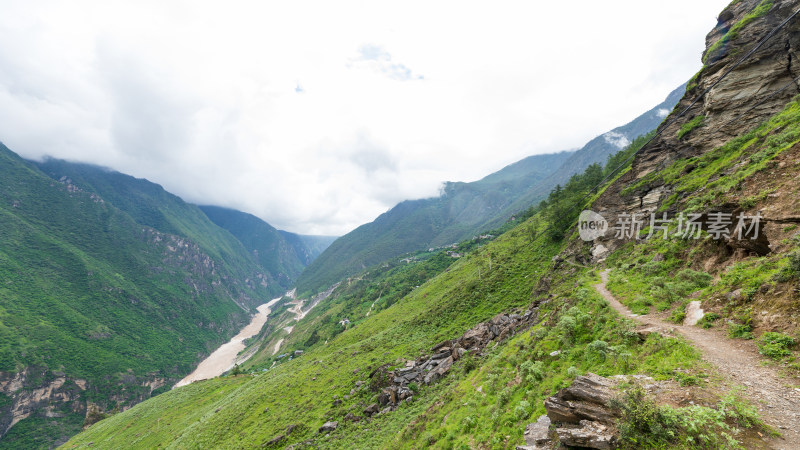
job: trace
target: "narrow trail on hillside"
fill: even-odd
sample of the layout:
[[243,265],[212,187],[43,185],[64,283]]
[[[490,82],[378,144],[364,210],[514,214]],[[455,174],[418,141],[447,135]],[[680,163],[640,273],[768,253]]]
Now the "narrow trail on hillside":
[[606,287],[609,269],[600,272],[602,282],[593,286],[609,303],[618,312],[622,315],[663,334],[674,332],[684,337],[700,351],[704,359],[718,368],[720,372],[735,384],[740,384],[744,389],[744,396],[755,403],[763,420],[770,425],[778,429],[782,437],[771,440],[768,444],[777,449],[795,450],[800,449],[800,390],[798,380],[780,376],[775,368],[762,365],[763,359],[758,353],[752,341],[729,339],[721,330],[705,330],[695,326],[685,326],[666,322],[658,318],[634,314],[618,301]]

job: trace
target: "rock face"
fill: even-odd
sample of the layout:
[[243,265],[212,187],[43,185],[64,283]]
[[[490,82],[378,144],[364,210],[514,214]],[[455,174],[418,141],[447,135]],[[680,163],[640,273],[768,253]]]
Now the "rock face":
[[578,424],[583,420],[595,421],[608,424],[612,423],[615,417],[609,406],[609,402],[613,397],[615,383],[609,379],[590,373],[585,376],[581,376],[575,379],[572,385],[559,391],[556,395],[547,399],[544,404],[548,415],[553,422]]
[[392,384],[384,390],[379,398],[391,404],[409,395],[406,388],[411,382],[418,383],[431,384],[449,372],[454,362],[459,359],[466,353],[480,354],[490,342],[503,340],[511,335],[521,326],[532,323],[538,315],[538,309],[534,307],[523,314],[499,314],[487,322],[480,323],[466,332],[459,338],[445,341],[433,347],[431,355],[407,363],[406,367],[394,370],[391,374]]
[[532,423],[527,426],[524,433],[524,437],[526,444],[525,446],[518,446],[516,450],[537,450],[549,448],[552,441],[550,437],[550,431],[551,419],[546,415],[541,415],[536,423]]
[[535,304],[523,314],[498,314],[489,321],[480,323],[456,339],[443,341],[432,348],[430,356],[425,356],[413,361],[408,361],[404,367],[388,372],[388,365],[381,365],[370,373],[370,385],[375,391],[379,391],[376,404],[371,405],[362,412],[368,417],[388,409],[392,410],[403,401],[411,401],[415,392],[408,386],[413,384],[432,384],[447,374],[455,363],[468,352],[479,355],[491,341],[499,342],[512,335],[521,328],[533,324],[538,318],[538,304]]
[[[767,13],[746,22],[740,22],[760,4],[761,0],[743,0],[731,3],[719,16],[717,25],[706,37],[707,48],[704,58],[705,66],[688,85],[686,94],[659,128],[661,135],[656,138],[635,157],[630,171],[624,174],[605,191],[594,204],[592,209],[608,220],[610,230],[614,229],[620,214],[643,214],[647,217],[658,209],[674,192],[658,178],[641,185],[631,192],[623,190],[641,180],[650,173],[663,168],[679,159],[703,155],[754,128],[768,117],[780,111],[800,90],[800,84],[792,81],[800,75],[800,64],[797,60],[797,51],[800,47],[800,21],[797,17],[775,33],[769,40],[718,84],[713,85],[762,39],[793,13],[797,2],[786,0],[775,0]],[[766,233],[757,240],[732,240],[727,243],[731,249],[742,249],[753,254],[763,255],[769,253],[772,236]],[[614,238],[614,233],[610,231],[607,236],[596,239],[593,244],[594,248],[604,247],[613,252],[626,240]],[[702,125],[678,137],[681,127],[689,121],[702,116]],[[691,105],[709,87],[709,92],[692,106],[682,118],[670,124],[671,120]],[[666,210],[672,218],[678,211],[672,207]],[[737,32],[728,33],[735,24],[739,24]],[[602,259],[601,255],[595,255],[594,260]]]
[[[527,426],[525,432],[526,446],[517,448],[523,450],[533,450],[552,447],[555,439],[563,446],[602,449],[614,448],[618,438],[615,427],[616,413],[610,406],[610,401],[614,398],[616,382],[589,372],[586,376],[577,377],[570,386],[561,390],[554,396],[547,399],[544,404],[547,414],[534,423]],[[556,425],[554,438],[549,430],[551,423]]]
[[599,449],[610,449],[615,448],[615,444],[617,437],[609,427],[598,422],[585,420],[581,420],[577,428],[570,427],[564,428],[558,428],[556,431],[561,444],[570,447],[579,447]]

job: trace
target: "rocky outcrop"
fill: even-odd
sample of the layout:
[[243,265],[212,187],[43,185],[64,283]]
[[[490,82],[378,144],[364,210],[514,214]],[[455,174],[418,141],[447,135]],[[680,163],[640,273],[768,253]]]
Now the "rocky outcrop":
[[318,432],[321,433],[326,433],[334,431],[338,428],[338,422],[334,421],[330,421],[323,424],[323,426],[319,428]]
[[[373,379],[371,385],[379,387],[378,404],[394,409],[401,401],[410,401],[413,396],[413,392],[409,387],[410,383],[421,384],[432,384],[447,374],[456,362],[467,353],[476,354],[481,354],[488,344],[494,341],[499,342],[514,334],[516,330],[533,323],[538,317],[538,308],[534,307],[523,314],[499,314],[487,322],[480,323],[466,332],[459,338],[442,342],[431,349],[431,354],[416,360],[408,361],[405,366],[391,371],[386,371],[386,365],[380,367],[372,372],[369,377]],[[365,411],[365,415],[370,415],[379,411]],[[386,378],[386,382],[375,382],[379,378]]]
[[615,383],[611,380],[591,373],[584,376],[577,377],[570,386],[559,391],[556,395],[545,400],[544,404],[548,416],[553,422],[577,424],[584,420],[595,421],[609,424],[613,422],[615,415],[610,409],[609,404],[614,395],[614,389]]
[[[498,314],[489,321],[480,323],[464,333],[461,337],[444,341],[432,347],[430,355],[406,362],[405,366],[391,370],[388,363],[374,369],[369,375],[369,386],[374,392],[378,392],[375,403],[371,404],[362,411],[365,418],[394,410],[403,402],[411,402],[415,392],[411,385],[431,384],[443,377],[451,370],[455,363],[467,354],[480,355],[490,342],[499,342],[511,336],[519,330],[535,323],[538,319],[538,303],[535,304],[522,314]],[[366,386],[360,379],[351,392],[351,396]],[[347,421],[358,421],[358,417],[348,413]]]
[[[800,63],[797,59],[800,46],[800,17],[796,17],[773,35],[765,44],[728,74],[719,84],[714,84],[760,41],[793,13],[797,3],[789,0],[774,0],[768,10],[756,10],[762,0],[742,0],[732,3],[720,14],[717,26],[706,36],[707,49],[704,58],[705,66],[688,85],[686,94],[659,128],[661,134],[640,152],[633,161],[631,169],[609,186],[593,205],[592,209],[606,218],[610,230],[614,230],[620,214],[641,214],[646,217],[658,210],[674,192],[658,178],[640,183],[649,174],[664,168],[676,160],[703,155],[754,128],[766,119],[782,110],[787,103],[800,92],[800,83],[793,82],[800,74]],[[738,249],[762,256],[769,253],[771,236],[765,235],[758,240],[740,239],[727,242],[729,249]],[[607,236],[595,239],[593,249],[602,246],[612,252],[629,239],[616,239],[611,231]],[[696,117],[701,125],[687,133],[679,133],[682,126]],[[665,209],[673,218],[678,211],[672,206]],[[672,123],[672,119],[688,108],[687,114]],[[703,98],[699,97],[707,89],[711,89]],[[696,167],[687,166],[687,173]],[[603,255],[597,255],[594,260],[602,259]],[[638,183],[635,189],[625,189]]]
[[524,437],[526,444],[525,446],[517,446],[515,450],[543,450],[551,447],[553,440],[551,437],[550,427],[552,422],[547,415],[541,415],[537,421],[526,426]]
[[[67,414],[78,414],[84,416],[84,425],[88,426],[106,417],[106,410],[104,406],[87,401],[85,391],[97,388],[85,380],[71,378],[63,373],[51,371],[40,367],[28,367],[19,372],[0,372],[0,393],[9,399],[0,410],[0,439],[19,422],[30,417],[42,416],[50,418],[60,418]],[[166,379],[150,374],[146,377],[123,376],[118,386],[120,392],[109,399],[112,405],[125,404],[122,410],[126,409],[150,396],[154,390],[166,384]],[[130,388],[131,394],[122,394]]]
[[544,405],[548,415],[540,417],[538,421],[527,426],[524,435],[526,446],[517,446],[517,450],[535,450],[552,448],[557,444],[569,447],[604,449],[615,448],[618,436],[615,424],[617,413],[611,406],[611,401],[616,395],[615,388],[618,380],[606,378],[590,373],[584,376],[577,377],[570,386],[561,390],[556,395],[545,400]]

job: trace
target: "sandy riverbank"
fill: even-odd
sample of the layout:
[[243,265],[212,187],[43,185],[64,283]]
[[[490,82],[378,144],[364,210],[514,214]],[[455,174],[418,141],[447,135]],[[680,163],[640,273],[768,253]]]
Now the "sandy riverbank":
[[245,349],[244,340],[258,334],[266,322],[272,305],[282,298],[280,297],[261,305],[257,308],[259,312],[253,318],[250,323],[246,326],[234,337],[227,343],[222,345],[208,357],[200,363],[196,369],[189,375],[177,383],[175,387],[183,386],[195,381],[208,379],[216,377],[231,369],[237,361],[237,357],[241,351]]

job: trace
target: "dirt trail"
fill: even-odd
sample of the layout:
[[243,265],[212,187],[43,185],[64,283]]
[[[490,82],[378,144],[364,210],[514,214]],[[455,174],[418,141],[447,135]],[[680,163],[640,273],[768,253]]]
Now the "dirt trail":
[[610,304],[620,314],[642,324],[665,333],[673,331],[689,340],[702,354],[704,359],[715,366],[735,384],[741,385],[745,388],[744,395],[758,406],[761,416],[767,423],[777,428],[783,437],[768,442],[774,449],[796,450],[800,448],[800,380],[780,376],[775,368],[762,365],[763,359],[758,353],[752,341],[730,339],[721,330],[706,330],[693,326],[684,326],[665,322],[655,317],[634,315],[613,296],[606,286],[609,270],[600,272],[602,282],[593,286]]

